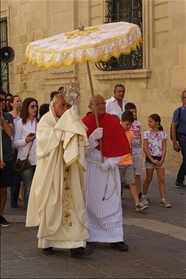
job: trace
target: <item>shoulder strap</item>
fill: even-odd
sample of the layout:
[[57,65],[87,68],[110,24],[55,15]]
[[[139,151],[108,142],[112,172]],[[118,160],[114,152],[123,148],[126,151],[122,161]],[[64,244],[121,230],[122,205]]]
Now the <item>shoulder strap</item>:
[[[178,116],[180,122],[181,112],[181,107],[179,107],[178,110]],[[178,122],[178,124],[179,124],[179,123]]]
[[179,118],[180,120],[181,112],[182,107],[179,107]]
[[[34,140],[33,140],[31,144],[28,152],[27,158],[28,160],[28,158],[30,154],[30,153]],[[36,132],[37,122],[36,121],[35,130],[35,134]]]
[[31,149],[33,144],[33,140],[32,142],[29,149],[27,157],[27,160],[30,154]]

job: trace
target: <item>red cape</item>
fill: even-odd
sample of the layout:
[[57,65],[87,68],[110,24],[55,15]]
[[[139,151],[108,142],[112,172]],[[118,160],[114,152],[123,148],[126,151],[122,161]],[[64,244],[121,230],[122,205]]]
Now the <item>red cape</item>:
[[[103,128],[102,147],[102,152],[104,156],[109,158],[112,157],[117,157],[125,155],[129,153],[131,153],[131,149],[129,145],[128,140],[125,134],[125,132],[118,119],[114,116],[110,114],[105,113],[100,117],[98,117],[99,121],[99,127]],[[94,113],[89,115],[85,116],[82,120],[85,125],[86,125],[88,129],[87,134],[89,138],[89,136],[97,127]],[[100,150],[100,145],[99,145],[95,148],[99,150]]]

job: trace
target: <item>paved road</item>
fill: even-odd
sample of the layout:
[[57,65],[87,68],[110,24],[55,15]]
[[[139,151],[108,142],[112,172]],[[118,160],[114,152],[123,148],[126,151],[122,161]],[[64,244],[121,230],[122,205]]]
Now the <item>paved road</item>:
[[123,197],[124,220],[123,218],[125,241],[129,246],[129,252],[120,252],[110,249],[108,244],[93,243],[88,245],[94,248],[94,253],[89,257],[83,260],[70,258],[70,250],[64,250],[56,249],[54,254],[50,256],[43,255],[37,248],[37,228],[25,228],[25,216],[22,202],[19,202],[19,208],[12,209],[9,204],[10,202],[8,198],[5,214],[6,219],[11,222],[11,227],[5,228],[1,228],[1,278],[186,278],[186,190],[174,188],[175,175],[171,174],[166,174],[167,194],[167,199],[171,202],[172,208],[163,208],[159,205],[160,201],[156,177],[155,175],[149,189],[149,194],[150,204],[148,210],[142,213],[135,213],[133,203],[128,189],[124,188]]

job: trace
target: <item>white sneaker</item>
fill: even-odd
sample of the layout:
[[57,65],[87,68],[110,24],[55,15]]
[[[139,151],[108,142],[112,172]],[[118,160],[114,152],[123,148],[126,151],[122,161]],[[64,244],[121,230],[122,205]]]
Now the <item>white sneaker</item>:
[[160,204],[162,207],[169,208],[171,207],[171,205],[168,201],[164,200],[166,201],[161,201]]
[[144,205],[142,202],[138,202],[135,206],[135,210],[136,212],[141,211],[148,208],[148,205]]
[[141,200],[142,201],[144,205],[149,205],[149,201],[146,197],[142,197]]

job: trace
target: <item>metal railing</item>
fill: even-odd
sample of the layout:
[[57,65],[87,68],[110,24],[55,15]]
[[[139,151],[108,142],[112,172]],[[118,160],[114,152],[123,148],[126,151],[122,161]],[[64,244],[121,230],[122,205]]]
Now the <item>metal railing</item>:
[[[106,0],[107,8],[106,21],[105,23],[124,21],[136,24],[140,27],[142,33],[142,0]],[[95,64],[96,66],[99,70],[108,71],[118,71],[122,70],[141,69],[143,66],[143,52],[142,45],[140,45],[140,46],[137,50],[132,52],[128,55],[123,55],[123,54],[117,59],[113,57],[108,61],[106,62],[101,61]]]
[[[9,70],[8,63],[4,63],[1,59],[0,62],[0,88],[4,89],[7,92],[9,92]],[[0,41],[0,48],[1,48],[8,45],[8,38],[7,23],[7,19],[5,16],[4,18],[0,18],[0,30],[1,34]]]

